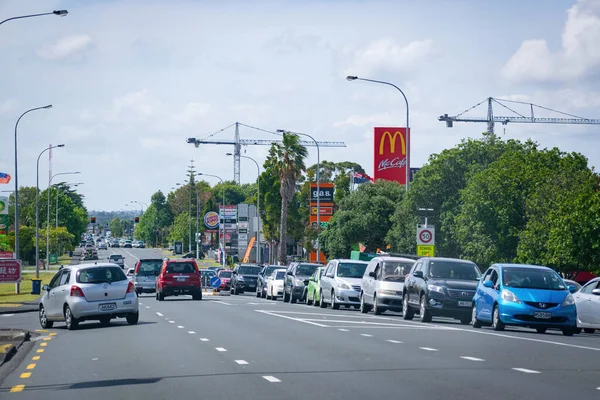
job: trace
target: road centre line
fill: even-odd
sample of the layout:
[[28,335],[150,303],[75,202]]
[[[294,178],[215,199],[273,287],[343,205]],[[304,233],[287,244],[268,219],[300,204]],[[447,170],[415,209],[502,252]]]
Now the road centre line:
[[20,392],[24,390],[25,386],[26,385],[21,384],[13,386],[10,390],[11,393]]
[[483,359],[474,357],[466,356],[461,356],[460,358],[471,361],[486,361]]
[[224,352],[228,351],[226,349],[221,347],[218,347],[216,348],[215,349],[220,352]]
[[374,336],[370,334],[366,334],[362,333],[364,334],[360,334],[360,336],[368,337],[372,337]]
[[[300,318],[306,321],[320,321],[330,323],[341,323],[363,325],[367,326],[370,325],[390,326],[395,327],[401,327],[417,329],[421,329],[422,327],[409,324],[404,324],[398,323],[396,324],[381,322],[353,321],[341,320],[320,319],[304,318]],[[423,328],[428,329],[437,329],[439,328],[427,326],[423,326]],[[359,326],[354,326],[357,327]]]
[[513,370],[525,373],[532,374],[538,374],[542,372],[538,371],[522,368],[510,368]]
[[263,378],[269,382],[274,383],[276,383],[281,382],[281,381],[273,376],[263,376]]
[[240,365],[247,365],[248,363],[247,361],[243,360],[235,360],[236,363]]
[[25,373],[21,373],[19,377],[22,379],[26,379],[30,377],[31,377],[32,373],[30,372],[23,372]]
[[433,351],[438,351],[438,349],[427,347],[418,347],[421,349],[426,351],[430,351],[435,352]]
[[390,343],[399,344],[403,343],[403,342],[395,340],[385,340]]
[[188,331],[189,334],[196,334],[196,332],[194,331]]
[[40,356],[34,356],[33,358],[32,356],[32,361],[38,361],[40,360]]
[[206,342],[210,340],[207,338],[200,338],[200,341]]
[[177,328],[182,329],[185,327],[183,326],[177,326]]
[[29,363],[31,364],[27,365],[26,369],[29,370],[31,370],[35,368],[36,367],[36,363]]
[[286,319],[294,320],[295,321],[304,323],[321,327],[330,327],[330,326],[308,321],[301,319],[287,316],[283,315],[279,315],[276,313],[271,312],[263,310],[254,310],[257,312],[269,315]]
[[161,317],[163,317],[163,314],[159,312],[156,312],[157,315]]
[[169,323],[175,323],[175,321],[171,320],[169,320]]
[[337,329],[340,331],[344,332],[348,332],[348,329]]

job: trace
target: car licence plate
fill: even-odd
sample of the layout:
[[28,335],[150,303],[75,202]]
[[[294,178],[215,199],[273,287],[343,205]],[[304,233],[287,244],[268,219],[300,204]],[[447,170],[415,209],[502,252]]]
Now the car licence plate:
[[100,311],[109,311],[116,310],[117,306],[116,307],[116,303],[106,303],[104,304],[100,304],[99,307]]
[[550,319],[552,318],[552,314],[549,312],[534,312],[534,318],[539,319]]
[[472,302],[470,301],[458,301],[458,307],[472,307]]
[[178,276],[177,281],[181,282],[186,281],[187,278],[185,277],[179,277]]

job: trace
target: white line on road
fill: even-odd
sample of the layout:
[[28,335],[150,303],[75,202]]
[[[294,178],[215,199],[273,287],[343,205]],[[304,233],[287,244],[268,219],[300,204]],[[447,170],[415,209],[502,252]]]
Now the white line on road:
[[200,338],[200,341],[206,342],[210,340],[207,338]]
[[175,323],[175,321],[171,320],[169,320],[169,323]]
[[156,312],[157,315],[161,317],[163,317],[163,314],[159,312]]
[[215,349],[220,352],[224,352],[228,351],[226,349],[221,347],[218,347],[216,348]]
[[182,329],[185,327],[183,326],[177,326],[177,328]]
[[474,357],[466,356],[461,356],[460,358],[467,360],[474,361],[486,361],[483,359]]
[[16,315],[14,314],[4,314],[1,316],[6,317],[10,317]]
[[385,340],[390,343],[399,344],[403,343],[403,342],[395,340]]
[[144,305],[144,303],[140,302],[139,303],[140,305]]
[[189,334],[196,334],[196,332],[194,331],[188,331]]
[[247,361],[243,360],[235,360],[236,363],[240,365],[247,365],[248,363]]
[[361,336],[368,337],[373,337],[373,335],[369,334],[360,334]]
[[421,349],[427,351],[438,351],[438,349],[427,347],[418,347]]
[[344,332],[348,332],[348,329],[337,329],[340,331]]
[[525,373],[532,374],[537,374],[542,373],[539,371],[522,368],[510,368],[513,370]]
[[254,310],[257,312],[267,314],[273,316],[296,321],[321,327],[330,327],[327,325],[325,325],[314,322],[307,321],[303,319],[297,318],[281,315],[279,315],[275,313],[263,310]]
[[145,306],[146,309],[150,309],[152,307],[148,306]]
[[269,382],[274,383],[276,383],[281,382],[281,381],[273,376],[263,376],[263,378]]
[[212,303],[217,303],[229,306],[233,305],[232,304],[222,301],[212,301]]

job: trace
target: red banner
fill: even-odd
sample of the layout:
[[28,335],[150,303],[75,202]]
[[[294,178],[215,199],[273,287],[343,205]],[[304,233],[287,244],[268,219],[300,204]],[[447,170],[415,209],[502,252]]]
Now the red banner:
[[21,266],[20,261],[16,260],[0,260],[0,283],[13,283],[20,282],[21,278]]
[[408,133],[406,128],[376,127],[374,130],[374,179],[381,179],[395,181],[403,185],[406,184],[406,172],[409,167],[408,162]]

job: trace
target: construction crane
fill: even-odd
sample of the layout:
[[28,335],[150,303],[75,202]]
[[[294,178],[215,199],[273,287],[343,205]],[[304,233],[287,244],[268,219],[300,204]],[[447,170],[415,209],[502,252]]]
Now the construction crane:
[[[239,128],[241,126],[272,134],[279,136],[283,134],[266,130],[241,123],[236,122],[202,139],[190,138],[187,139],[187,143],[192,144],[198,147],[202,144],[233,145],[234,147],[234,181],[238,184],[240,184],[240,172],[241,146],[246,145],[270,145],[274,143],[281,143],[281,140],[257,139],[240,139]],[[206,140],[209,138],[233,126],[235,125],[235,131],[234,140]],[[346,147],[345,142],[321,142],[317,142],[319,147]],[[316,146],[314,142],[310,141],[299,141],[303,146],[314,147]]]
[[[590,119],[581,117],[555,110],[546,107],[520,101],[500,99],[490,97],[485,100],[475,105],[455,116],[443,115],[438,118],[439,121],[445,121],[447,127],[453,127],[453,122],[483,122],[487,123],[488,132],[494,133],[494,126],[496,122],[506,126],[509,122],[514,123],[540,123],[563,124],[586,124],[591,125],[600,124],[600,119]],[[487,118],[466,118],[461,116],[487,102]],[[529,106],[530,112],[530,116],[523,115],[515,111],[502,102],[521,104]],[[545,117],[543,118],[535,117],[534,108],[552,112],[563,116],[564,117],[552,118]],[[513,116],[494,116],[493,103],[500,105],[514,114]]]

